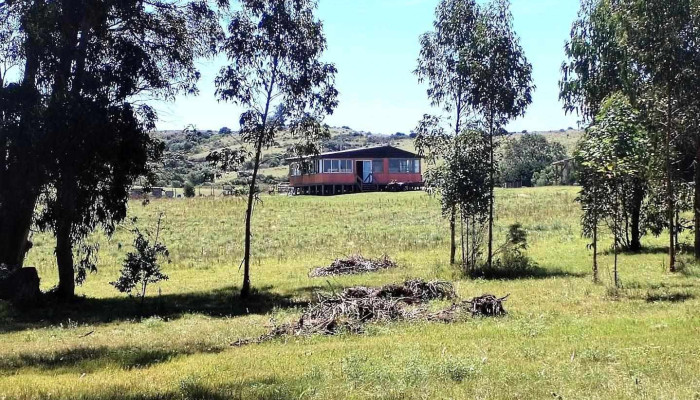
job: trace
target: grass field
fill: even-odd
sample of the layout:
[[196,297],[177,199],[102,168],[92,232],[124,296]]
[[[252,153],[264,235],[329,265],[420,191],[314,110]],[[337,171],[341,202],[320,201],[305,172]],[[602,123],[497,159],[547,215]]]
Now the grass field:
[[[590,278],[590,253],[580,235],[576,188],[541,188],[497,191],[497,234],[500,243],[509,224],[519,222],[529,231],[530,256],[540,265],[536,276],[504,281],[462,279],[448,263],[449,231],[436,200],[423,193],[367,194],[332,197],[265,197],[256,210],[252,280],[257,292],[247,303],[234,297],[242,277],[238,269],[242,251],[242,217],[245,202],[241,199],[204,198],[131,204],[131,215],[138,217],[140,226],[151,226],[160,212],[165,213],[164,241],[171,251],[171,263],[163,265],[171,280],[152,287],[143,311],[135,300],[118,294],[107,282],[115,279],[131,238],[126,225],[110,240],[96,236],[101,246],[100,270],[78,290],[86,299],[68,309],[56,307],[22,316],[0,303],[0,398],[161,399],[700,399],[700,271],[692,264],[676,275],[665,273],[663,239],[645,238],[646,253],[620,257],[620,272],[625,289],[617,293],[609,290],[611,255],[601,256],[603,284],[594,286]],[[273,322],[291,321],[316,290],[332,290],[353,285],[378,285],[414,277],[454,280],[462,298],[491,293],[510,296],[506,304],[509,316],[495,319],[475,319],[450,325],[426,322],[371,325],[365,334],[283,339],[239,348],[229,346],[236,339],[264,334]],[[371,257],[387,254],[399,262],[400,268],[375,274],[340,278],[307,278],[309,269],[357,251]],[[56,283],[51,237],[37,236],[27,264],[38,266],[44,290]]]

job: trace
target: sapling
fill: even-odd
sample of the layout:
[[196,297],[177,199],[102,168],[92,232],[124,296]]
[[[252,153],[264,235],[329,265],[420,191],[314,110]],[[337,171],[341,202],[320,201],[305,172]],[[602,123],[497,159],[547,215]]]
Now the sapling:
[[169,257],[169,253],[166,246],[159,242],[159,236],[163,214],[161,213],[158,218],[155,234],[151,242],[151,235],[147,233],[145,235],[136,227],[131,231],[135,234],[134,245],[134,251],[128,253],[120,273],[120,277],[115,281],[109,283],[121,292],[131,295],[137,288],[140,292],[141,304],[143,304],[145,297],[148,284],[168,280],[168,276],[162,273],[160,267],[158,260],[161,257]]

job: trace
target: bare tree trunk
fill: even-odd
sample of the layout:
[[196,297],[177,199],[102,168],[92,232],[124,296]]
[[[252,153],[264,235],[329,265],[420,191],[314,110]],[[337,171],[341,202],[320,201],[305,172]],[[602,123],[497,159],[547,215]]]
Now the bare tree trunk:
[[58,297],[65,300],[73,298],[75,294],[75,282],[74,269],[73,252],[71,236],[71,223],[67,218],[63,218],[58,222],[56,230],[56,247],[55,251],[58,268],[59,278],[59,282],[55,292]]
[[665,152],[666,182],[666,197],[667,213],[669,232],[669,272],[676,272],[676,260],[675,231],[675,207],[673,181],[671,151],[671,141],[672,137],[671,128],[671,119],[672,115],[670,89],[669,90],[669,95],[667,99],[667,118],[666,129]]
[[494,216],[494,184],[495,186],[494,177],[494,159],[493,136],[493,115],[490,116],[489,123],[489,137],[490,157],[489,180],[489,207],[488,230],[488,243],[487,266],[492,268],[493,254],[493,238]]
[[460,239],[461,248],[462,268],[466,268],[466,261],[465,244],[464,223],[464,216],[461,212],[460,215],[460,227],[461,241]]
[[631,233],[630,246],[629,250],[636,252],[641,251],[641,231],[640,227],[641,219],[641,210],[645,192],[644,194],[643,182],[638,178],[634,178],[632,192],[633,190],[630,214],[630,229]]
[[456,211],[454,207],[453,207],[450,219],[451,242],[450,249],[450,264],[455,264],[456,262]]
[[241,291],[241,298],[247,298],[250,294],[251,285],[250,280],[250,269],[251,247],[251,223],[255,198],[255,194],[257,177],[261,157],[262,147],[262,134],[256,145],[256,150],[254,164],[254,168],[249,189],[247,209],[246,208],[245,231],[244,260],[244,274],[243,283]]
[[595,224],[593,228],[593,279],[594,283],[599,283],[599,274],[598,261],[597,257],[598,253],[597,247],[598,241],[597,235],[598,233],[597,218],[596,216]]
[[69,179],[60,184],[57,189],[56,196],[61,208],[55,228],[56,246],[55,252],[59,276],[59,281],[56,291],[57,296],[65,300],[69,300],[75,296],[75,275],[73,255],[73,238],[71,237],[75,207],[75,194],[78,189],[76,182],[70,178],[75,175],[65,170],[65,175],[62,179]]
[[695,183],[694,192],[694,254],[696,259],[700,259],[700,138],[696,144],[695,168],[694,179]]

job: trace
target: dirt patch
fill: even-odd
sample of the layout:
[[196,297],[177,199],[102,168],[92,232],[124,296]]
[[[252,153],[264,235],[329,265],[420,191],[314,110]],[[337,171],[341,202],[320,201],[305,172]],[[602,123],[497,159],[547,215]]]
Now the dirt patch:
[[378,259],[371,259],[363,257],[362,255],[357,254],[344,258],[340,258],[333,261],[329,266],[316,268],[310,271],[309,277],[321,277],[358,274],[380,271],[386,269],[394,268],[398,265],[386,255]]
[[[299,320],[293,323],[275,326],[271,331],[257,338],[249,339],[239,339],[230,345],[241,346],[253,343],[261,343],[282,336],[304,336],[316,334],[331,335],[342,332],[363,333],[365,323],[404,320],[422,320],[449,323],[471,316],[498,316],[506,314],[501,304],[506,298],[497,298],[491,295],[486,295],[467,301],[459,301],[452,283],[444,281],[409,280],[400,285],[392,284],[376,288],[370,288],[361,286],[348,288],[337,294],[319,294],[316,302],[305,309]],[[431,313],[426,306],[431,300],[454,300],[449,308]],[[500,308],[491,305],[491,299],[497,304]]]

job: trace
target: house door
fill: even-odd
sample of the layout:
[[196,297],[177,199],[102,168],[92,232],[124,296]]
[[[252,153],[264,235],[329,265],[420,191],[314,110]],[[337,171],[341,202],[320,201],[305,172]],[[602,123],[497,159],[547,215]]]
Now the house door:
[[362,183],[373,183],[372,172],[372,161],[356,161],[355,169],[357,177],[362,180]]
[[372,166],[372,161],[363,161],[363,173],[362,177],[363,179],[363,183],[373,183]]

